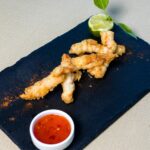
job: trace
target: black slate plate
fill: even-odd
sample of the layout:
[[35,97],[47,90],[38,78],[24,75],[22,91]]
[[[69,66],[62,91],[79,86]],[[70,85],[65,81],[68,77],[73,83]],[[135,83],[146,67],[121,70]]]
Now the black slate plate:
[[[87,21],[85,21],[70,31],[50,42],[19,61],[13,66],[6,69],[0,73],[0,107],[1,105],[0,114],[0,125],[2,130],[23,150],[32,150],[36,149],[31,142],[29,134],[29,125],[33,117],[38,113],[44,110],[53,108],[62,110],[68,113],[73,117],[76,127],[76,133],[74,141],[68,149],[75,150],[79,150],[83,148],[119,117],[139,100],[150,90],[150,45],[138,38],[137,40],[124,33],[119,27],[115,26],[114,30],[115,32],[115,38],[118,43],[123,44],[127,47],[127,54],[113,62],[110,66],[105,77],[102,79],[91,79],[85,72],[80,82],[80,83],[76,85],[75,100],[74,104],[67,105],[62,102],[60,96],[62,91],[60,86],[55,89],[54,92],[48,94],[43,100],[30,102],[24,101],[16,97],[27,86],[47,75],[60,61],[61,55],[68,52],[68,50],[72,44],[87,38],[91,38],[91,35],[88,30]],[[13,102],[8,105],[11,100]]]

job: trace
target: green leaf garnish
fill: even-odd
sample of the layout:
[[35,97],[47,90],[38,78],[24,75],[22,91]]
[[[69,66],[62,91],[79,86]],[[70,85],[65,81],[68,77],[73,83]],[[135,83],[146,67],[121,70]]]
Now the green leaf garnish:
[[94,0],[94,4],[99,8],[103,10],[105,10],[107,7],[109,3],[109,0]]
[[137,38],[136,34],[134,33],[130,27],[123,23],[118,23],[119,27],[128,34],[134,37],[135,38]]
[[132,30],[130,27],[123,23],[119,23],[109,15],[107,11],[107,7],[109,3],[109,0],[93,0],[94,4],[100,9],[104,11],[104,13],[108,15],[109,17],[108,18],[108,22],[109,20],[115,22],[119,27],[120,25],[120,28],[128,34],[135,38],[137,38],[137,36]]

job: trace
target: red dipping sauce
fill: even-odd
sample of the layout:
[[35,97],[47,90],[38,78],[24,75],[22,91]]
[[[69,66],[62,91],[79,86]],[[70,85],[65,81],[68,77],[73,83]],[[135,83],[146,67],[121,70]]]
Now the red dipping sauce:
[[36,123],[34,127],[34,129],[33,131],[36,138],[40,141],[46,144],[56,144],[61,142],[65,140],[69,135],[71,131],[71,127],[69,122],[65,117],[53,114],[49,114],[51,115],[47,115],[39,119]]

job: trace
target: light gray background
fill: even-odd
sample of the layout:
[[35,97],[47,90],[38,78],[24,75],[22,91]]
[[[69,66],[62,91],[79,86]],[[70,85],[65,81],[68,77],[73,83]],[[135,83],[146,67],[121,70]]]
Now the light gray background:
[[[92,4],[92,0],[0,0],[0,71],[7,67],[13,65],[16,61],[32,52],[34,50],[74,27],[78,24],[86,19],[90,16],[99,12],[99,10]],[[85,149],[89,150],[149,150],[150,148],[150,94],[149,94],[131,109],[104,132]],[[109,11],[112,16],[121,21],[131,26],[139,36],[145,40],[150,43],[150,21],[149,17],[150,13],[150,0],[110,0]],[[0,130],[0,150],[18,150],[17,146]]]

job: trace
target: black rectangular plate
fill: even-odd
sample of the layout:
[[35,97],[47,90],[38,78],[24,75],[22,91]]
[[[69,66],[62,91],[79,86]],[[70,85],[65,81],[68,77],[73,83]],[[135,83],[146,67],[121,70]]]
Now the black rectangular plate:
[[[60,63],[62,53],[67,53],[72,44],[88,38],[93,38],[88,30],[87,21],[85,21],[70,31],[50,42],[19,61],[13,66],[6,69],[0,73],[0,128],[23,150],[32,150],[36,149],[32,143],[29,134],[29,126],[32,119],[37,113],[47,109],[60,109],[70,114],[74,120],[76,129],[74,141],[68,149],[75,150],[79,150],[83,148],[102,132],[120,116],[132,106],[150,90],[150,45],[139,38],[135,39],[125,33],[117,26],[114,27],[115,39],[119,44],[124,44],[127,49],[127,53],[122,57],[112,62],[104,78],[102,79],[98,79],[90,78],[87,73],[84,73],[80,82],[76,84],[75,98],[75,102],[69,105],[63,103],[60,96],[62,91],[61,87],[59,86],[52,92],[47,95],[43,100],[37,101],[23,101],[16,96],[23,92],[24,88],[30,85],[34,82],[48,75],[51,70]],[[6,106],[8,101],[12,100],[11,105]]]

